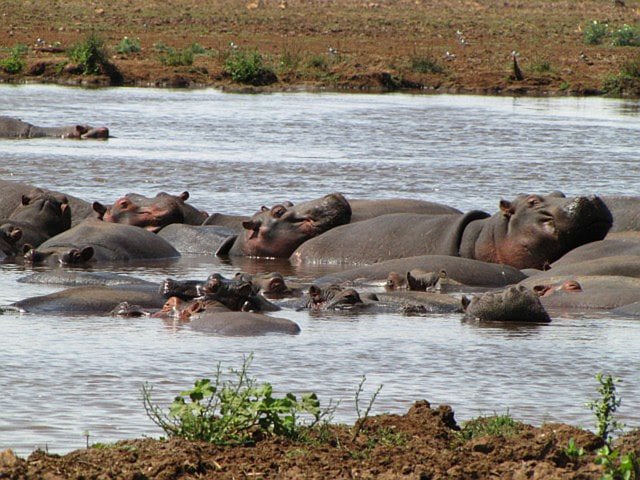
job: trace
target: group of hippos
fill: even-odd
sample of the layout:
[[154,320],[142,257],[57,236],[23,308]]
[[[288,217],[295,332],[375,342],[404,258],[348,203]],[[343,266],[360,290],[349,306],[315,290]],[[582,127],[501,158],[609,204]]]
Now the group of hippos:
[[[443,204],[413,199],[348,199],[338,192],[297,204],[289,202],[261,208],[252,217],[218,213],[210,215],[188,203],[189,193],[175,195],[160,192],[153,198],[131,193],[106,206],[24,183],[0,180],[0,260],[32,266],[47,265],[51,268],[37,269],[19,281],[57,283],[67,288],[49,295],[27,298],[1,308],[5,311],[57,314],[140,315],[174,319],[201,330],[223,335],[295,334],[300,331],[298,324],[270,313],[285,308],[318,310],[389,311],[417,315],[458,312],[468,321],[527,322],[551,322],[550,312],[581,312],[598,310],[640,316],[640,197],[566,196],[559,192],[523,195],[498,202],[498,211],[492,214],[477,210],[463,212]],[[288,259],[293,264],[335,264],[345,268],[338,273],[323,276],[308,284],[293,284],[276,271],[250,275],[243,271],[230,278],[214,272],[208,278],[185,281],[168,278],[159,284],[128,276],[86,269],[106,262],[157,261],[187,255],[213,255],[222,257],[271,258]]]

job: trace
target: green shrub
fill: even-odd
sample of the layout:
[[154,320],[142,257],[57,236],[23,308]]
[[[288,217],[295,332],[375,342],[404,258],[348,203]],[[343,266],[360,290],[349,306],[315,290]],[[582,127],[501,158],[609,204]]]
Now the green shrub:
[[163,65],[170,66],[189,66],[193,64],[194,56],[193,52],[190,48],[186,48],[181,50],[177,50],[171,47],[166,47],[162,54],[160,56],[160,61]]
[[612,46],[640,46],[640,33],[639,29],[626,24],[611,34],[612,38]]
[[507,411],[505,414],[486,417],[481,416],[477,418],[468,421],[464,423],[459,434],[464,441],[483,436],[499,436],[508,437],[516,435],[522,429],[522,424],[514,420]]
[[430,56],[426,55],[415,55],[411,57],[410,62],[411,70],[417,73],[431,73],[435,74],[442,73],[444,69],[437,61]]
[[115,49],[117,53],[122,54],[126,54],[137,53],[141,51],[141,46],[139,38],[133,39],[129,39],[131,38],[125,36],[118,44]]
[[226,59],[224,66],[224,70],[227,75],[231,76],[232,80],[239,83],[255,85],[265,85],[275,82],[277,78],[272,70],[265,66],[262,55],[257,51],[233,50]]
[[307,62],[307,67],[323,71],[326,71],[328,67],[328,63],[325,55],[320,54],[311,56]]
[[585,28],[583,36],[584,43],[590,45],[594,45],[601,44],[604,38],[608,33],[608,25],[605,23],[599,23],[598,21],[594,20]]
[[601,373],[597,373],[596,379],[600,385],[597,390],[600,394],[600,398],[586,403],[586,405],[595,414],[597,421],[597,430],[596,434],[608,443],[609,436],[616,430],[622,429],[624,425],[614,419],[614,414],[621,403],[621,399],[617,396],[616,385],[620,380],[614,378],[610,375],[605,376]]
[[27,53],[28,49],[26,45],[18,44],[11,49],[9,57],[0,60],[0,69],[4,71],[9,74],[17,74],[21,72],[25,67],[25,63],[23,57]]
[[96,35],[92,33],[84,40],[73,45],[68,52],[69,58],[80,66],[84,75],[94,75],[99,74],[108,68],[109,64],[108,59],[108,54],[102,39]]
[[640,94],[640,55],[635,59],[624,63],[620,71],[617,75],[610,75],[605,78],[602,89],[606,94],[614,96],[619,96],[627,92],[638,95]]
[[552,72],[552,68],[550,60],[547,58],[535,58],[530,65],[529,68],[531,72],[542,74],[544,73],[548,73]]
[[144,406],[148,416],[168,435],[181,437],[191,440],[201,440],[223,445],[253,443],[256,437],[267,435],[274,435],[297,439],[304,424],[301,420],[302,415],[313,419],[306,427],[312,427],[332,411],[321,410],[319,400],[314,393],[303,394],[299,399],[291,392],[280,398],[274,396],[272,386],[268,383],[258,384],[255,379],[248,377],[248,370],[253,356],[248,356],[240,370],[229,369],[234,379],[223,380],[219,364],[214,382],[209,379],[198,379],[192,389],[180,393],[169,407],[168,414],[151,401],[151,388],[147,384],[142,388]]

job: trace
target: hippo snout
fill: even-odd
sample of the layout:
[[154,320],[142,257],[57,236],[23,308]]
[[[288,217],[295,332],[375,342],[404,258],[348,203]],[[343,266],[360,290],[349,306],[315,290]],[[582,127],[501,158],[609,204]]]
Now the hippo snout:
[[109,138],[109,129],[103,126],[103,127],[90,128],[89,130],[81,135],[81,139],[105,139]]

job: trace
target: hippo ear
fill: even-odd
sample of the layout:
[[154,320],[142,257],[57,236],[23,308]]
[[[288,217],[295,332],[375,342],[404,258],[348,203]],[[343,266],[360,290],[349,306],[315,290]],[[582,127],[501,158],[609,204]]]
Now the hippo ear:
[[263,205],[262,205],[260,209],[261,212],[269,211],[271,210],[267,207]]
[[502,199],[499,204],[500,209],[502,213],[506,218],[510,218],[515,212],[515,210],[511,202],[510,202],[506,200]]
[[253,231],[258,230],[261,226],[261,222],[252,220],[242,221],[242,225],[244,229]]
[[29,251],[34,250],[34,248],[31,244],[27,243],[26,242],[23,246],[23,254],[27,254]]
[[547,195],[550,197],[559,198],[566,198],[566,196],[563,192],[559,191],[553,191]]
[[93,247],[89,246],[83,248],[80,252],[80,256],[79,257],[80,261],[84,262],[88,261],[93,257],[95,252]]
[[461,303],[462,305],[463,311],[466,311],[467,308],[471,302],[471,300],[465,295],[463,295],[461,299]]
[[26,195],[22,195],[21,200],[21,205],[24,206],[29,205],[30,201],[31,201],[30,197]]
[[15,242],[16,242],[22,238],[23,232],[19,227],[12,226],[9,231],[8,234],[8,240],[15,244]]
[[190,196],[188,191],[183,191],[179,196],[179,198],[183,201],[187,201],[189,199],[189,195]]
[[98,213],[98,218],[102,221],[106,212],[107,212],[107,208],[102,204],[100,202],[94,201],[92,205],[93,210],[97,213]]

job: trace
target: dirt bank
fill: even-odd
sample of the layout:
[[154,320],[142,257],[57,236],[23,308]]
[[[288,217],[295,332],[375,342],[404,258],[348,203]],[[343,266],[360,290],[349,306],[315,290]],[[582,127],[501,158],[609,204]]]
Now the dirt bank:
[[[8,451],[0,453],[0,478],[93,479],[120,478],[132,479],[247,478],[349,478],[466,479],[475,478],[526,479],[600,479],[603,473],[602,467],[594,463],[596,449],[602,445],[600,439],[589,432],[566,425],[549,424],[539,428],[521,425],[513,437],[481,436],[468,440],[462,438],[450,407],[431,408],[425,400],[413,405],[406,415],[382,415],[369,418],[354,440],[354,426],[335,426],[317,431],[302,442],[272,438],[259,440],[255,445],[244,447],[218,447],[208,444],[174,439],[166,441],[147,439],[126,441],[75,451],[64,456],[48,455],[38,450],[25,459],[17,458]],[[623,450],[640,453],[640,434],[625,436]],[[571,439],[585,452],[579,456],[569,456],[567,448]]]
[[[276,76],[262,77],[260,89],[286,90],[302,87],[306,88],[381,91],[402,89],[431,92],[550,95],[603,95],[640,96],[640,47],[611,46],[614,33],[625,25],[639,29],[640,0],[569,0],[554,2],[543,0],[233,0],[169,0],[157,2],[139,0],[106,2],[73,0],[62,2],[1,0],[0,59],[9,57],[9,49],[21,43],[28,46],[23,71],[12,75],[3,70],[0,80],[10,82],[50,82],[76,84],[116,84],[150,86],[214,86],[237,89],[255,89],[232,80],[226,60],[235,52],[259,52],[266,68]],[[115,70],[100,76],[83,76],[69,59],[67,49],[93,32],[104,40]],[[587,45],[583,39],[595,20],[607,28],[601,44]],[[173,65],[183,61],[182,52],[197,43],[191,64]],[[126,37],[141,50],[132,52],[122,41]],[[514,68],[512,52],[516,52],[521,77]]]

